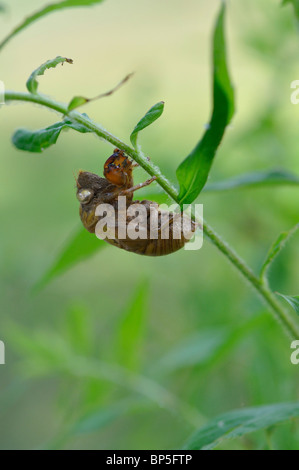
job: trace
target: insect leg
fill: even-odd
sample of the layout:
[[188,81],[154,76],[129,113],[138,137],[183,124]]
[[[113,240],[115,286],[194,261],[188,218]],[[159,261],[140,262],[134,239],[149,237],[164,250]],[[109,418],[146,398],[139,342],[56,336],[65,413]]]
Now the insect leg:
[[132,187],[127,189],[120,192],[119,195],[124,195],[132,193],[135,191],[140,189],[149,185],[154,181],[155,181],[157,177],[155,176],[153,176],[153,177],[144,182]]

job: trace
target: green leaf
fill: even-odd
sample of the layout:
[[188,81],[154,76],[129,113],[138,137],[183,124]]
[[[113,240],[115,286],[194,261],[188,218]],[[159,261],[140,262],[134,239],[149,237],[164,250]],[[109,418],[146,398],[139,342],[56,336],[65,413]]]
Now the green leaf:
[[71,111],[85,104],[90,101],[88,98],[85,98],[81,96],[75,96],[71,101],[68,106],[68,111]]
[[278,239],[274,242],[269,251],[266,259],[261,269],[260,278],[263,279],[266,277],[267,271],[270,266],[274,260],[285,246],[287,242],[299,227],[299,224],[295,226],[295,227],[288,231],[283,232],[279,235]]
[[130,73],[113,88],[107,92],[101,94],[93,98],[88,98],[81,96],[77,96],[72,99],[68,106],[68,111],[71,111],[87,103],[106,97],[110,96],[114,93],[121,87],[130,79],[133,74],[134,73]]
[[30,93],[36,94],[38,89],[38,84],[37,77],[40,76],[44,75],[45,71],[51,68],[55,68],[58,64],[63,64],[66,62],[70,64],[74,64],[72,59],[64,58],[66,57],[57,56],[55,59],[49,60],[43,64],[34,71],[33,71],[26,84],[27,88]]
[[282,403],[271,405],[247,408],[226,413],[215,418],[206,425],[193,434],[183,447],[184,450],[209,450],[213,449],[226,440],[236,438],[257,431],[268,428],[272,426],[287,420],[299,417],[299,403]]
[[290,4],[293,5],[295,13],[296,16],[299,21],[299,0],[283,0],[282,3],[283,6],[286,5]]
[[286,300],[288,302],[298,315],[299,315],[299,296],[288,296],[281,294],[277,292],[275,293],[280,296]]
[[147,311],[148,293],[148,283],[143,280],[137,288],[135,293],[129,304],[125,310],[124,315],[119,327],[119,331],[117,337],[117,343],[115,348],[117,357],[116,358],[116,362],[131,370],[137,370],[140,363],[142,353],[141,349],[143,336],[144,336],[144,324]]
[[202,139],[191,153],[180,165],[177,170],[177,177],[180,184],[180,189],[179,198],[180,204],[189,204],[193,202],[199,194],[205,185],[217,150],[222,140],[227,126],[230,122],[234,113],[234,93],[232,84],[230,80],[227,62],[224,29],[225,5],[223,2],[214,32],[213,59],[213,99],[214,103],[212,116],[209,126]]
[[7,9],[6,5],[5,5],[1,3],[0,6],[0,13],[6,13]]
[[62,0],[64,1],[57,2],[46,6],[40,10],[33,14],[28,17],[7,36],[0,44],[0,50],[15,36],[24,29],[31,24],[39,19],[52,12],[62,9],[77,7],[82,7],[91,6],[102,2],[104,0]]
[[137,148],[137,141],[139,132],[141,131],[150,125],[158,119],[162,114],[164,110],[164,102],[162,101],[156,104],[152,107],[150,109],[145,115],[138,123],[131,134],[130,138],[131,142],[135,149]]
[[56,123],[50,126],[45,129],[41,129],[36,131],[31,131],[24,129],[20,129],[16,131],[11,140],[17,149],[36,153],[40,153],[47,148],[48,148],[56,143],[61,131],[65,130],[70,128],[77,131],[81,133],[85,133],[92,132],[84,126],[78,123],[72,121],[68,119],[66,119],[61,122]]
[[262,186],[285,185],[299,185],[299,177],[293,173],[283,170],[272,170],[259,172],[247,173],[236,177],[221,181],[213,183],[208,184],[204,189],[205,193],[207,191],[211,192],[215,191],[225,191],[234,189],[245,188],[249,188]]
[[91,256],[98,251],[104,248],[108,244],[104,241],[98,239],[95,235],[88,232],[84,227],[81,228],[74,233],[66,243],[60,254],[59,254],[51,267],[45,273],[40,281],[36,284],[35,289],[41,289],[47,284],[55,278],[59,276],[75,265]]

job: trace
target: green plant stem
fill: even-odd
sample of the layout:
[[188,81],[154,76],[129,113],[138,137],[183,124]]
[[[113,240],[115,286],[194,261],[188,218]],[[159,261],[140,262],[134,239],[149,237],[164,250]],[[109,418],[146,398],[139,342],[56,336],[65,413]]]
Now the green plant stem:
[[256,276],[253,272],[239,256],[234,251],[227,243],[223,241],[219,235],[205,222],[203,226],[203,230],[208,239],[218,248],[243,276],[253,286],[260,296],[268,306],[275,317],[284,328],[288,335],[292,338],[299,338],[299,327],[296,321],[291,316],[289,313],[276,298],[274,293],[270,289],[260,278]]
[[[160,169],[149,160],[140,152],[138,152],[114,136],[99,125],[95,123],[85,116],[76,111],[68,111],[67,105],[54,101],[50,98],[39,94],[22,93],[7,91],[5,94],[5,102],[16,101],[35,103],[56,111],[74,121],[83,125],[104,140],[110,143],[114,146],[122,150],[141,166],[150,176],[156,176],[156,181],[173,200],[178,203],[178,191],[161,172]],[[299,326],[295,320],[276,298],[267,285],[258,278],[246,264],[214,230],[205,222],[203,224],[203,231],[205,235],[224,255],[235,267],[239,272],[255,289],[287,333],[293,339],[299,339]]]
[[70,119],[83,125],[101,138],[110,143],[114,146],[121,149],[135,161],[149,174],[157,177],[157,181],[162,188],[176,201],[178,194],[174,186],[164,177],[159,168],[155,166],[152,162],[143,156],[143,155],[121,141],[98,124],[95,123],[77,111],[68,111],[67,104],[59,103],[46,96],[38,94],[22,93],[10,91],[5,92],[5,102],[16,101],[35,103],[53,110],[66,116]]

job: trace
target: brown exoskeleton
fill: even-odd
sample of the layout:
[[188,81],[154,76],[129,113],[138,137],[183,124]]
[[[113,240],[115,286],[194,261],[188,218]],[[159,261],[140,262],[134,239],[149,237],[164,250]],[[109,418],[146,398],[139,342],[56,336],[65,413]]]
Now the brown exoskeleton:
[[[133,192],[150,184],[157,178],[153,177],[143,183],[134,186],[132,171],[134,167],[139,165],[133,163],[121,150],[115,149],[113,155],[109,157],[104,166],[104,178],[90,172],[80,171],[77,180],[77,197],[80,203],[80,217],[85,228],[91,233],[95,233],[97,224],[101,218],[96,213],[97,207],[101,204],[108,204],[112,205],[116,213],[115,236],[104,238],[108,243],[131,252],[143,255],[154,256],[166,255],[175,252],[184,246],[192,236],[198,225],[185,215],[181,219],[181,214],[171,213],[161,210],[158,204],[154,202],[146,200],[141,201],[133,201]],[[146,229],[147,234],[146,238],[138,238],[133,239],[127,235],[123,238],[118,238],[118,196],[125,196],[125,203],[128,208],[140,203],[146,210]],[[157,229],[154,238],[150,233],[150,219],[152,211],[156,211]],[[167,214],[169,224],[168,227],[167,238],[163,235],[164,225],[164,216]],[[126,214],[126,227],[131,222],[133,218]],[[183,227],[188,221],[189,232],[183,231]],[[174,234],[179,232],[180,238]]]

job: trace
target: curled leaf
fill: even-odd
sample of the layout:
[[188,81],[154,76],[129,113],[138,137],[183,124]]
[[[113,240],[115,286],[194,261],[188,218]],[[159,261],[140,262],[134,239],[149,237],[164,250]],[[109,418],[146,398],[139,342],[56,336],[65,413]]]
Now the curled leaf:
[[131,134],[130,138],[131,142],[135,149],[137,148],[137,140],[139,132],[147,127],[157,120],[162,114],[164,110],[164,102],[160,101],[152,107],[138,123]]
[[72,59],[64,58],[66,57],[57,56],[55,59],[49,60],[43,64],[34,71],[33,71],[26,84],[27,88],[30,93],[36,94],[38,89],[38,84],[37,77],[43,75],[47,69],[54,68],[59,64],[62,64],[66,62],[70,64],[74,64]]

